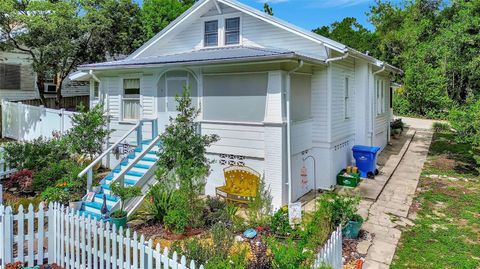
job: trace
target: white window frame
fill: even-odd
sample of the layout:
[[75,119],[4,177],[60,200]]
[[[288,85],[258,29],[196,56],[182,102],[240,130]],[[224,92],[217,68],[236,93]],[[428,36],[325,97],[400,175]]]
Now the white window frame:
[[[217,19],[212,19],[210,20],[205,20],[203,23],[203,47],[207,48],[218,47],[220,43],[220,21]],[[217,33],[216,31],[217,37],[217,44],[215,45],[207,45],[206,42],[207,41],[205,37],[206,37],[207,33],[206,32],[206,24],[210,22],[216,22],[217,24]]]
[[[239,17],[231,17],[229,18],[225,18],[224,21],[225,29],[223,35],[224,33],[224,45],[227,46],[231,46],[240,45],[241,41],[241,18]],[[238,43],[227,44],[227,31],[226,27],[227,23],[227,20],[231,20],[234,19],[238,19]]]
[[[142,96],[142,87],[143,83],[142,78],[140,75],[131,75],[129,76],[125,76],[120,79],[121,94],[120,113],[119,118],[124,122],[136,122],[142,119],[143,115]],[[139,102],[139,118],[137,119],[125,118],[124,112],[124,101],[126,101],[127,100],[138,100]],[[125,97],[124,80],[126,80],[127,79],[138,79],[140,87],[139,92],[139,97],[137,98]]]
[[[99,100],[100,98],[101,92],[100,94],[101,90],[101,83],[95,80],[93,80],[91,84],[92,86],[92,91],[91,95],[93,100]],[[99,85],[98,86],[98,91],[96,96],[95,94],[95,84]]]
[[[203,24],[202,29],[202,38],[201,43],[203,48],[209,48],[234,47],[243,45],[243,18],[242,13],[236,12],[237,13],[224,14],[212,16],[204,17],[202,21]],[[226,19],[230,19],[232,18],[239,18],[240,20],[239,24],[240,24],[239,42],[238,44],[226,45],[225,42],[225,25]],[[218,46],[205,46],[205,22],[213,21],[218,20]]]
[[344,79],[344,119],[346,120],[350,119],[350,112],[349,108],[350,104],[351,93],[350,89],[351,85],[350,78],[349,76],[345,76]]

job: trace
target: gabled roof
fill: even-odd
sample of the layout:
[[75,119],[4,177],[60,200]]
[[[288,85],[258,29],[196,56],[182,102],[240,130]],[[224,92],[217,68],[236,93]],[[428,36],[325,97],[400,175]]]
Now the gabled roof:
[[168,55],[134,58],[128,58],[123,60],[83,65],[79,67],[80,70],[101,69],[120,67],[156,66],[161,65],[186,64],[192,65],[197,64],[221,62],[242,61],[242,62],[263,60],[270,59],[281,59],[300,58],[312,61],[321,61],[325,59],[316,59],[288,50],[272,48],[264,48],[241,46],[237,46],[235,47],[224,47],[204,49],[187,52]]
[[135,58],[144,51],[159,40],[182,22],[190,17],[198,10],[207,5],[207,3],[214,1],[224,4],[256,18],[288,31],[315,42],[317,42],[327,47],[342,53],[345,53],[348,49],[348,47],[340,43],[299,27],[258,10],[234,0],[199,0],[190,8],[147,42],[129,56],[129,58]]

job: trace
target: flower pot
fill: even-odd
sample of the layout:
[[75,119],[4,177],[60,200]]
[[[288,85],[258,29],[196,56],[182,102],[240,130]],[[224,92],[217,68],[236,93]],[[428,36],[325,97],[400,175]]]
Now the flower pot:
[[346,238],[351,239],[357,239],[362,225],[362,222],[356,221],[349,221],[346,226],[342,229],[342,233]]
[[118,229],[121,227],[125,227],[127,223],[127,216],[125,216],[120,218],[110,217],[110,222],[111,224],[116,226],[117,230]]
[[73,202],[69,202],[69,207],[75,210],[76,211],[80,210],[82,206],[83,202],[84,201],[71,201]]

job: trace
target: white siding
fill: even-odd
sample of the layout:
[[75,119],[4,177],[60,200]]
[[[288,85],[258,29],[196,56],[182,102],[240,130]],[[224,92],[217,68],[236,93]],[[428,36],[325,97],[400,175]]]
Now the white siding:
[[328,141],[329,137],[328,115],[328,102],[327,71],[325,68],[321,68],[314,71],[312,78],[312,118],[313,116],[312,137],[313,141],[318,142],[324,142]]
[[106,92],[108,96],[107,108],[109,113],[112,118],[113,121],[117,121],[120,120],[122,90],[120,86],[120,78],[118,77],[103,77],[105,78],[100,78],[106,90]]
[[143,114],[144,119],[145,118],[151,118],[156,117],[155,104],[155,99],[157,88],[156,81],[156,77],[152,75],[146,75],[142,77],[141,94],[141,102]]
[[348,111],[354,111],[355,89],[355,84],[354,61],[351,57],[346,60],[335,62],[331,65],[331,117],[331,142],[335,142],[351,135],[355,133],[355,117],[354,113],[350,113],[350,117],[346,120],[345,116],[345,77],[349,76],[349,83],[350,101],[348,104]]
[[260,158],[264,158],[265,154],[264,150],[265,146],[264,127],[262,126],[229,124],[213,123],[202,123],[201,128],[203,134],[208,135],[215,134],[219,136],[220,140],[213,145],[208,150],[209,153],[226,154],[231,154],[251,157]]
[[[389,77],[385,76],[375,76],[375,79],[382,80],[385,86],[382,90],[384,95],[384,100],[381,104],[384,108],[383,113],[379,114],[376,113],[375,120],[374,132],[375,134],[374,145],[383,148],[387,145],[389,137],[389,133],[390,113],[391,111],[389,106],[390,94],[390,84]],[[375,88],[375,102],[374,102],[376,106],[375,110],[376,112],[378,107],[376,92]]]
[[243,30],[242,35],[243,41],[243,45],[250,46],[270,47],[287,49],[305,53],[305,54],[320,57],[326,57],[326,51],[324,46],[282,29],[251,16],[245,15],[242,18],[242,24]]
[[[241,27],[242,45],[248,46],[281,48],[298,52],[317,57],[327,58],[326,48],[322,45],[275,26],[271,24],[246,14],[241,14]],[[195,15],[196,18],[191,20],[191,22],[186,22],[170,33],[137,56],[138,58],[144,57],[173,54],[195,50],[203,48],[203,38],[204,22],[209,17],[202,17]],[[211,18],[215,18],[215,12],[207,10],[202,14],[213,14]],[[233,10],[227,9],[228,13],[233,13]]]

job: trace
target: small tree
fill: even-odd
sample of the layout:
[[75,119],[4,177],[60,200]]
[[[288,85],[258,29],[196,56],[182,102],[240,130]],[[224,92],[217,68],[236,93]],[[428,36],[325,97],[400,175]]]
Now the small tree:
[[141,195],[142,193],[140,188],[138,187],[128,187],[122,186],[119,182],[115,182],[115,183],[111,185],[111,190],[114,195],[120,198],[120,209],[119,209],[111,214],[112,217],[117,218],[121,218],[126,217],[127,213],[124,209],[124,204],[128,201],[133,198]]
[[206,148],[218,140],[218,136],[214,135],[202,135],[197,132],[199,125],[195,120],[199,113],[199,109],[192,107],[192,101],[190,97],[188,89],[184,89],[182,95],[175,98],[178,103],[177,110],[179,113],[175,119],[170,118],[170,123],[166,130],[161,136],[163,150],[159,153],[158,168],[156,172],[157,179],[165,183],[172,188],[178,188],[182,191],[185,191],[190,199],[194,199],[203,191],[205,184],[205,179],[210,171],[210,166],[211,162],[206,157]]
[[91,160],[96,156],[102,152],[102,146],[106,138],[110,134],[110,130],[107,129],[108,119],[104,112],[104,108],[103,104],[98,104],[90,110],[88,110],[82,105],[79,107],[82,112],[72,116],[72,122],[73,126],[67,136],[68,144],[71,152],[86,157]]

